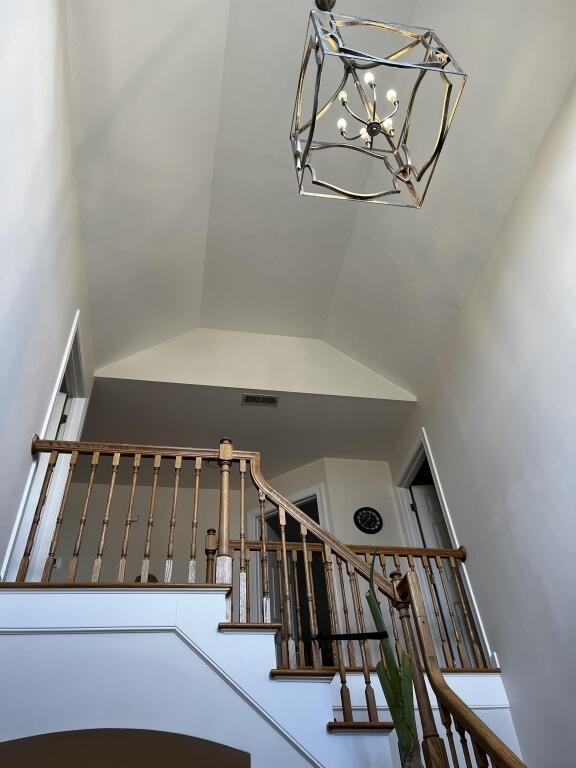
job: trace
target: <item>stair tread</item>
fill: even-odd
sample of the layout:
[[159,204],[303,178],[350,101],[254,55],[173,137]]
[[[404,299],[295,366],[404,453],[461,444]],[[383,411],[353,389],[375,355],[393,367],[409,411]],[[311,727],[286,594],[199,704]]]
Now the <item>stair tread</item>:
[[352,722],[340,721],[332,721],[327,724],[327,731],[336,733],[355,732],[385,732],[387,733],[394,730],[394,723],[385,721],[376,723],[357,721]]
[[316,669],[309,667],[311,668],[286,669],[280,668],[272,669],[270,672],[270,678],[300,678],[304,679],[309,678],[320,677],[333,678],[337,671],[335,668],[320,668]]
[[219,631],[240,631],[244,630],[249,631],[279,631],[282,627],[281,623],[234,622],[220,622],[218,626]]

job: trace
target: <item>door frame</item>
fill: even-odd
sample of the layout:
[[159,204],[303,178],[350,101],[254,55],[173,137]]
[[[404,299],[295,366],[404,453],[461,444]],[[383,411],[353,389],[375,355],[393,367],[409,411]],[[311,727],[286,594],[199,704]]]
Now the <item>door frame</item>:
[[[424,459],[428,461],[434,484],[453,548],[457,548],[461,546],[448,505],[445,493],[441,482],[428,435],[423,425],[419,434],[407,455],[398,473],[398,481],[394,487],[394,494],[400,513],[400,520],[406,546],[415,547],[421,547],[421,538],[417,523],[411,507],[412,499],[410,487]],[[465,562],[461,562],[462,581],[479,634],[487,658],[491,659],[494,666],[499,667],[499,661],[496,653],[491,649]]]
[[[76,310],[44,419],[39,433],[40,439],[51,439],[55,436],[58,425],[57,415],[60,391],[65,380],[71,396],[71,405],[62,440],[79,440],[87,411],[89,396],[85,378],[80,330],[80,310]],[[25,486],[18,512],[0,572],[0,581],[14,581],[25,546],[50,456],[43,453],[34,457]],[[41,522],[38,528],[28,571],[28,581],[40,581],[44,564],[66,481],[70,456],[62,456],[55,467],[50,485],[50,491],[45,504]]]

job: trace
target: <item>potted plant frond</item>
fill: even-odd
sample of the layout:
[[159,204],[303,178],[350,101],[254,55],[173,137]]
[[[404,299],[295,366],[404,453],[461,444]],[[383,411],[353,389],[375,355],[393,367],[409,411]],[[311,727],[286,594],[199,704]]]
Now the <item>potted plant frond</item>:
[[[377,664],[376,669],[396,732],[402,768],[422,768],[421,755],[414,710],[412,675],[412,659],[406,651],[402,650],[399,665],[391,644],[387,636],[379,640],[383,658]],[[369,590],[366,594],[369,607],[377,632],[386,633],[386,627],[374,587],[373,577],[375,559],[373,558],[370,574]]]

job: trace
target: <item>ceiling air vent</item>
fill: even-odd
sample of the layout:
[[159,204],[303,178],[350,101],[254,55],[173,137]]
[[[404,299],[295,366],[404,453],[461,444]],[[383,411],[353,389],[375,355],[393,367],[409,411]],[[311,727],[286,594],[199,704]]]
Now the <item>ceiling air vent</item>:
[[279,396],[274,395],[270,395],[247,393],[242,394],[242,405],[250,406],[273,407],[277,407],[279,402]]

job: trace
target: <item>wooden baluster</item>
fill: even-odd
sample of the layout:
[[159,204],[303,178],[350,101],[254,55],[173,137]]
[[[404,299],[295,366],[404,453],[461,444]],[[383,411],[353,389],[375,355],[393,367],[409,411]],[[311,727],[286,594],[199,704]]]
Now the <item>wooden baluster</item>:
[[260,490],[259,495],[261,538],[262,547],[261,554],[262,597],[262,621],[265,623],[270,623],[271,619],[269,585],[267,535],[265,512],[266,498],[264,492]]
[[247,585],[246,598],[246,612],[247,622],[250,623],[251,621],[251,612],[250,589],[250,560],[251,552],[248,548],[247,555],[245,565],[246,581]]
[[299,591],[298,568],[298,550],[294,548],[291,552],[293,585],[293,592],[295,600],[295,610],[297,622],[297,647],[298,665],[302,667],[306,666],[305,651],[302,630],[301,608]]
[[453,608],[452,600],[448,590],[442,560],[438,555],[434,559],[435,564],[440,577],[443,592],[448,610],[457,650],[460,661],[462,667],[466,667],[467,659],[467,655],[465,647],[461,640],[460,634]]
[[[308,551],[307,538],[307,528],[302,524],[300,528],[303,551],[303,559],[305,576],[306,596],[310,630],[312,638],[316,637],[318,633],[317,616],[316,610],[313,579],[312,572],[312,553]],[[314,668],[320,668],[322,665],[322,658],[317,640],[311,638],[311,645],[312,663]]]
[[125,573],[130,532],[133,521],[132,515],[137,481],[141,460],[141,454],[136,453],[134,457],[133,467],[133,471],[129,501],[128,508],[125,520],[125,526],[120,559],[117,580],[118,583],[123,583],[125,578]]
[[217,546],[216,530],[212,528],[207,530],[205,545],[206,563],[206,584],[212,584],[215,580],[215,561]]
[[[220,473],[220,497],[218,539],[218,552],[216,562],[216,583],[232,584],[232,559],[229,546],[229,528],[230,524],[229,513],[229,488],[231,464],[233,453],[233,446],[230,439],[225,438],[220,441],[219,459]],[[227,620],[230,620],[230,609],[229,600],[227,600]]]
[[92,582],[98,582],[100,575],[104,549],[108,528],[110,516],[110,511],[116,479],[117,470],[120,460],[120,453],[115,451],[112,461],[112,472],[108,495],[105,510],[102,521],[100,538],[92,572]]
[[241,459],[239,463],[240,479],[240,552],[239,575],[239,621],[244,624],[247,620],[247,579],[246,566],[245,529],[246,525],[245,514],[245,488],[246,460]]
[[[390,617],[394,640],[394,645],[397,659],[399,663],[401,658],[402,648],[397,624],[396,613],[392,601],[386,596],[386,603],[387,601]],[[379,554],[379,559],[384,577],[388,578],[385,555]]]
[[[365,640],[358,640],[362,663],[362,667],[365,684],[365,694],[367,705],[369,721],[373,723],[378,722],[378,717],[374,691],[371,685],[371,681],[369,668],[370,664],[368,660],[369,656]],[[347,569],[351,588],[353,604],[357,628],[360,633],[365,632],[361,602],[356,573],[352,564],[348,562]]]
[[276,571],[278,575],[278,600],[280,614],[279,618],[281,627],[280,634],[280,668],[289,668],[288,645],[287,643],[288,637],[286,622],[286,617],[284,591],[284,586],[282,574],[282,554],[281,550],[276,550],[276,560],[277,566]]
[[95,451],[92,456],[90,476],[83,508],[80,520],[78,532],[71,560],[68,568],[67,581],[72,583],[75,579],[78,565],[78,562],[87,516],[95,475],[99,460],[100,455],[99,451]]
[[456,720],[454,720],[455,728],[459,735],[462,751],[464,755],[466,766],[468,768],[474,768],[472,762],[468,744],[466,731],[464,727]]
[[42,513],[44,508],[50,484],[59,453],[53,450],[50,455],[39,498],[35,511],[25,548],[23,556],[21,560],[16,578],[16,582],[25,582],[29,566],[30,559]]
[[477,768],[490,768],[490,764],[487,755],[481,747],[472,739],[471,740]]
[[444,620],[440,608],[437,593],[437,589],[431,567],[427,556],[423,556],[422,561],[429,585],[429,591],[436,620],[446,667],[453,668],[454,664],[452,653],[448,642],[444,624]]
[[182,465],[182,456],[176,456],[175,461],[175,474],[173,495],[169,528],[169,534],[167,554],[165,569],[165,575],[164,580],[166,584],[171,582],[173,566],[174,538],[175,532],[177,504],[181,469]]
[[459,564],[453,556],[450,556],[449,562],[458,593],[464,616],[468,635],[473,651],[476,667],[481,668],[486,667],[486,659],[482,648],[479,642],[474,620],[472,617],[469,601],[463,588],[459,568]]
[[[323,559],[331,630],[332,634],[340,634],[340,627],[336,605],[336,594],[335,589],[331,548],[326,544],[324,544],[323,555]],[[335,666],[339,669],[340,687],[340,692],[343,714],[343,720],[347,722],[353,722],[353,717],[350,693],[347,684],[346,674],[341,641],[333,641],[333,651]]]
[[279,517],[280,530],[282,554],[282,563],[284,591],[284,601],[287,637],[286,641],[288,656],[288,665],[290,669],[296,669],[296,649],[294,637],[293,625],[292,604],[290,592],[290,583],[288,571],[288,562],[286,546],[286,537],[285,533],[286,523],[286,514],[283,508],[279,507],[278,513]]
[[[409,604],[399,599],[396,604],[403,632],[407,651],[412,659],[413,681],[423,738],[422,747],[426,768],[449,768],[448,759],[444,743],[438,734],[425,680],[421,664],[419,662],[419,650],[412,629]],[[396,589],[403,575],[398,570],[389,575]]]
[[66,504],[78,457],[78,450],[72,452],[68,470],[67,478],[65,487],[58,513],[48,555],[45,564],[42,576],[42,582],[48,582],[50,581],[55,562],[55,558]]
[[141,572],[141,583],[148,583],[149,569],[151,547],[151,539],[154,522],[155,506],[159,473],[160,470],[162,455],[155,455],[153,467],[153,477],[148,517],[147,522],[146,537],[144,554]]
[[202,457],[195,457],[195,479],[194,492],[193,511],[191,529],[191,540],[190,557],[188,575],[188,583],[196,583],[197,540],[198,516],[200,485],[200,477],[202,466]]
[[[351,626],[349,618],[349,613],[347,601],[347,597],[342,567],[342,561],[337,556],[336,561],[338,569],[339,577],[340,592],[342,597],[342,603],[346,634],[351,634]],[[347,640],[347,648],[348,662],[350,667],[355,668],[356,664],[354,650],[352,640]]]
[[446,732],[446,736],[448,741],[453,768],[459,768],[459,761],[452,728],[452,718],[448,710],[439,702],[438,703],[440,717]]

